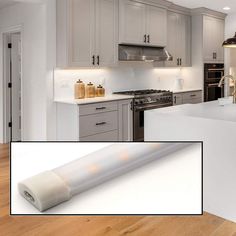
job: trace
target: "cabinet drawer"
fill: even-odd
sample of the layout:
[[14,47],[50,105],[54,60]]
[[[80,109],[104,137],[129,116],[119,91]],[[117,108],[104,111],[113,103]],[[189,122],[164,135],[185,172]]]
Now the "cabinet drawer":
[[202,91],[193,91],[195,92],[183,93],[183,100],[187,100],[191,99],[202,98]]
[[98,134],[86,137],[80,138],[80,141],[85,141],[89,142],[94,141],[105,141],[103,142],[110,141],[118,141],[118,130],[113,130],[115,131],[111,131],[104,133]]
[[93,114],[97,114],[105,112],[116,111],[118,110],[118,107],[117,102],[108,102],[104,103],[100,103],[85,105],[80,105],[79,108],[79,115],[82,116]]
[[195,98],[191,99],[183,100],[183,104],[197,104],[202,102],[202,99],[200,98]]
[[83,116],[79,117],[79,137],[84,137],[92,135],[106,132],[118,129],[118,112],[116,111],[112,111],[114,112],[107,112],[98,114],[94,114],[86,116]]

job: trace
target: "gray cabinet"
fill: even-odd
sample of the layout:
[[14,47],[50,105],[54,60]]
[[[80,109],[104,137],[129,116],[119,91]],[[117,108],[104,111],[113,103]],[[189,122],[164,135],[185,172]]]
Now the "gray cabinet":
[[106,102],[90,104],[81,105],[69,104],[57,103],[57,140],[62,141],[129,141],[133,141],[133,123],[131,105],[132,99],[128,99],[126,100],[121,100],[110,102]]
[[204,61],[207,62],[224,62],[224,50],[222,46],[222,44],[224,40],[224,20],[215,17],[209,16],[203,16],[203,51]]
[[117,52],[118,48],[118,4],[116,0],[57,0],[57,67],[61,68],[74,67],[88,67],[111,66],[116,64],[118,60]]
[[185,92],[175,93],[173,95],[173,103],[174,105],[189,104],[194,104],[201,103],[202,101],[202,91],[198,90],[198,91]]
[[166,9],[138,2],[131,0],[120,0],[119,9],[119,43],[130,44],[146,45],[155,46],[161,46],[165,47],[167,42],[166,38],[167,30],[167,11]]
[[173,61],[167,62],[166,61],[166,66],[172,67],[181,66],[191,66],[191,16],[174,12],[170,11],[168,11],[167,22],[167,27],[168,31],[167,36],[167,49],[171,54],[173,57]]

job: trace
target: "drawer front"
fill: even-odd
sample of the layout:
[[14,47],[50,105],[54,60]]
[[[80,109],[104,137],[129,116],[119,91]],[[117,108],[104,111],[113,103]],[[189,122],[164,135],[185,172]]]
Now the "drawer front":
[[104,103],[100,103],[85,105],[79,105],[79,116],[83,116],[93,114],[97,114],[107,112],[113,111],[117,111],[118,110],[118,106],[117,102],[108,102]]
[[183,93],[183,100],[187,100],[191,99],[202,98],[202,92],[200,91],[194,91],[196,92]]
[[193,99],[189,99],[183,100],[183,104],[197,104],[202,102],[202,99],[200,98],[195,98]]
[[118,141],[118,130],[113,130],[115,131],[112,131],[104,133],[94,135],[86,137],[80,138],[80,141],[92,142],[95,141],[102,141],[106,142],[109,141],[114,141],[114,142]]
[[109,112],[84,116],[79,117],[79,137],[84,137],[97,134],[106,132],[119,129],[118,128],[118,112],[116,111],[112,111],[114,112]]

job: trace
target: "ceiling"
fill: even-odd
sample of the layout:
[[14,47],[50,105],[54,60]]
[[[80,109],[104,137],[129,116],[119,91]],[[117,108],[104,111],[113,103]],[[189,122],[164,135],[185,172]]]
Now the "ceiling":
[[[236,1],[234,0],[169,0],[172,2],[178,5],[183,6],[188,8],[192,8],[205,7],[214,10],[226,13],[228,14],[229,13],[236,12]],[[232,9],[228,11],[222,9],[225,8],[227,6],[231,8]]]

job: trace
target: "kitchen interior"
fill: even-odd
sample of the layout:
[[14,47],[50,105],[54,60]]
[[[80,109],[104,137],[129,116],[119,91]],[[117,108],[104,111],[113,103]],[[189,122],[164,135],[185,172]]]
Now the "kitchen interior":
[[227,80],[219,86],[220,80],[227,72],[234,73],[233,68],[229,64],[225,65],[224,49],[222,45],[225,40],[225,22],[227,10],[218,11],[206,8],[203,4],[200,8],[189,8],[178,5],[178,1],[165,1],[145,0],[139,1],[127,0],[75,1],[58,0],[57,5],[57,67],[54,71],[54,98],[57,108],[57,116],[56,139],[74,141],[144,141],[145,111],[185,104],[195,104],[214,101],[232,94],[232,84]]

